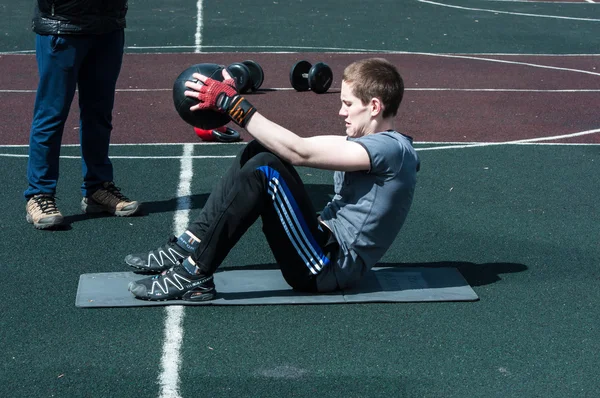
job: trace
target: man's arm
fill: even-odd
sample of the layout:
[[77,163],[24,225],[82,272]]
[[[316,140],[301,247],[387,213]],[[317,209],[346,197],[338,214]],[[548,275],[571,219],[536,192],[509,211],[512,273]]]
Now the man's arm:
[[295,165],[342,171],[370,170],[370,159],[366,149],[359,144],[347,140],[345,136],[319,136],[304,138],[273,122],[257,112],[256,108],[242,96],[238,94],[233,80],[225,68],[223,72],[224,81],[220,82],[197,73],[192,75],[201,82],[188,81],[185,86],[192,90],[186,90],[185,95],[198,99],[199,103],[191,107],[190,110],[211,109],[228,114],[232,121],[245,128],[256,139],[267,148],[285,160]]
[[262,144],[285,160],[295,165],[334,170],[347,171],[370,170],[370,158],[365,148],[356,142],[350,141],[344,136],[327,135],[304,138],[299,136],[287,129],[271,121],[262,115],[256,112],[246,126],[247,131]]

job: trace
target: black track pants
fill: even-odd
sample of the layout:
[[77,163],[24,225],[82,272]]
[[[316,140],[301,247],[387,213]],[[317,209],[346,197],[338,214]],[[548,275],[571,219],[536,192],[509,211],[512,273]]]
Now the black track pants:
[[192,257],[204,275],[213,274],[233,247],[247,230],[260,216],[263,223],[263,232],[286,281],[295,289],[309,291],[316,291],[316,275],[330,262],[330,232],[319,224],[316,213],[299,175],[292,165],[279,158],[256,141],[252,141],[240,152],[226,174],[220,181],[209,197],[198,219],[189,225],[188,229],[202,240]]

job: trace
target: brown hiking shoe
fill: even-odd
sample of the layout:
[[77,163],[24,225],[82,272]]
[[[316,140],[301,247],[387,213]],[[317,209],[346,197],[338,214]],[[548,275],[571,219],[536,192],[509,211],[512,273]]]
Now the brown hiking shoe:
[[49,194],[36,194],[27,201],[26,208],[26,218],[27,222],[32,223],[36,229],[46,229],[61,226],[65,220],[56,205],[56,200],[54,196]]
[[120,192],[121,189],[115,186],[113,182],[104,182],[101,188],[94,192],[91,196],[83,198],[81,204],[82,211],[85,213],[96,213],[105,212],[119,216],[129,216],[135,214],[139,208],[139,202],[130,200]]

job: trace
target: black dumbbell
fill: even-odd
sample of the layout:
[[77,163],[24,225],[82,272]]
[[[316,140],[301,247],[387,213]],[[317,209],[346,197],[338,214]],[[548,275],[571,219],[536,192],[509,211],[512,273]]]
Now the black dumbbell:
[[246,60],[242,62],[248,69],[250,73],[250,79],[252,83],[250,88],[253,92],[258,90],[262,86],[264,79],[264,72],[261,66],[256,62],[252,60]]
[[262,67],[257,62],[250,60],[244,60],[246,61],[233,63],[227,67],[227,69],[231,76],[235,79],[237,88],[240,93],[246,93],[250,91],[257,91],[262,85],[264,78],[264,73]]
[[331,69],[327,64],[320,62],[313,65],[310,62],[302,60],[293,65],[290,72],[290,81],[293,88],[297,91],[306,91],[310,90],[318,94],[325,93],[331,86],[333,79],[333,74]]

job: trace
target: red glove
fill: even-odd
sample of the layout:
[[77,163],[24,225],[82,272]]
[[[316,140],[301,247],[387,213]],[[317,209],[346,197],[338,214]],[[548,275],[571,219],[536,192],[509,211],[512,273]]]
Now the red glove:
[[232,78],[220,82],[209,77],[203,84],[199,91],[198,99],[200,102],[199,109],[216,109],[223,111],[217,107],[217,99],[221,93],[229,97],[232,97],[238,94],[238,93],[235,87],[235,80]]
[[246,126],[250,119],[256,111],[253,105],[237,92],[235,85],[235,81],[233,78],[227,79],[222,82],[208,78],[200,89],[198,97],[200,102],[199,109],[215,109],[228,115],[230,119],[242,127]]

